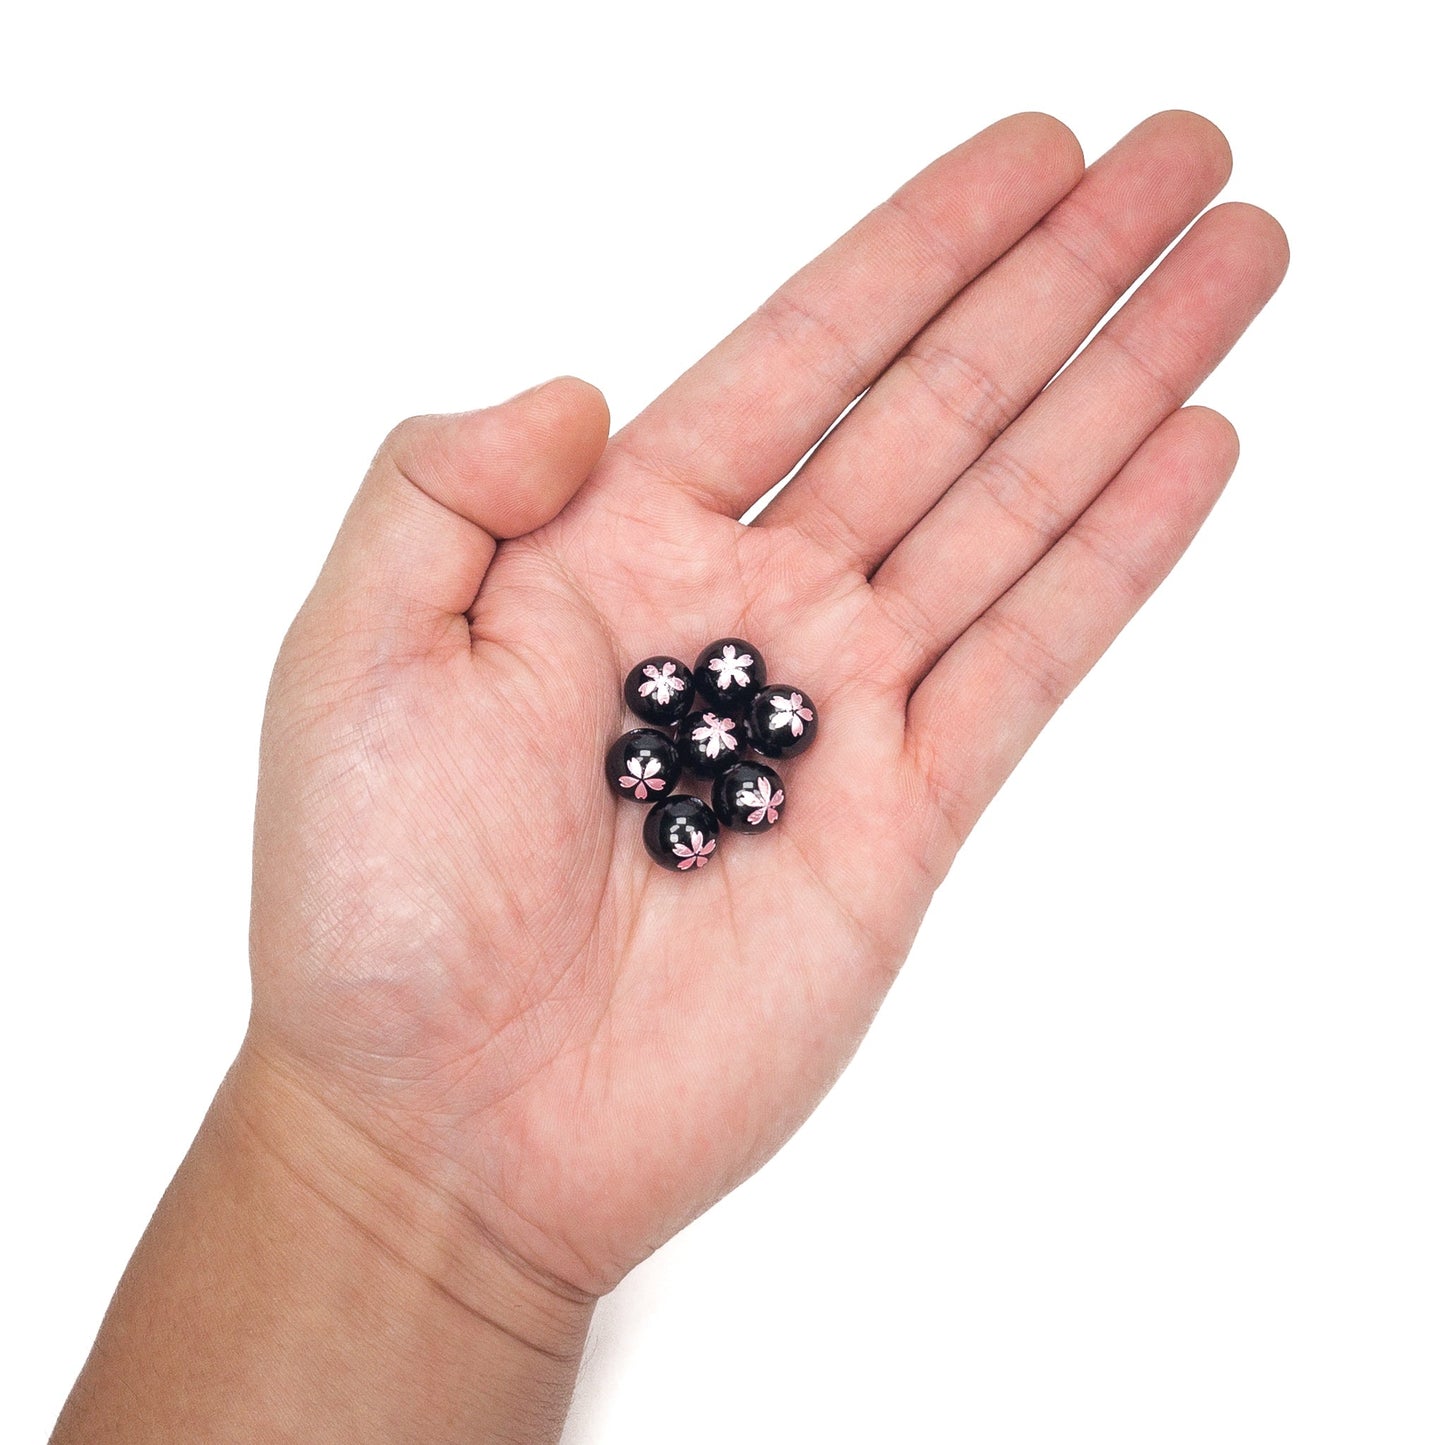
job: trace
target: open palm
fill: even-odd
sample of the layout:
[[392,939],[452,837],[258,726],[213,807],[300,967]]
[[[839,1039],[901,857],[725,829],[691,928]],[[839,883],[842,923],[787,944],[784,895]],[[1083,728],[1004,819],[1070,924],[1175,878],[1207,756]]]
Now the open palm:
[[[961,841],[1041,726],[1182,552],[1227,478],[1237,450],[1227,421],[1181,405],[1264,303],[1287,264],[1280,228],[1260,210],[1231,204],[1208,213],[1071,365],[1061,368],[1103,315],[1224,183],[1229,150],[1207,121],[1175,112],[1148,120],[1082,176],[1077,144],[1059,123],[1038,115],[1007,119],[935,163],[834,245],[610,442],[602,400],[581,382],[561,380],[487,412],[405,422],[384,445],[280,659],[268,709],[258,821],[252,1044],[421,1177],[462,1201],[517,1260],[579,1291],[598,1293],[767,1158],[815,1105],[859,1042]],[[712,867],[680,876],[652,865],[641,846],[643,808],[611,794],[601,772],[605,748],[626,725],[619,682],[631,663],[659,651],[683,657],[727,633],[758,644],[772,679],[805,687],[820,710],[818,744],[784,769],[789,812],[765,837],[724,836]],[[826,441],[749,526],[738,521],[828,433]]]

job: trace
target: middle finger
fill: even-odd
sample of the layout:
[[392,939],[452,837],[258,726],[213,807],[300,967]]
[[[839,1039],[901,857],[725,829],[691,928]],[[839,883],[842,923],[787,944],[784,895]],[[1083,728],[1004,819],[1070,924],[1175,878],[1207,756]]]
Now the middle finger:
[[1045,385],[1129,285],[1222,187],[1231,168],[1228,144],[1213,123],[1188,111],[1163,112],[1144,121],[1095,163],[1067,197],[917,336],[759,518],[758,525],[789,527],[828,549],[843,565],[869,573]]

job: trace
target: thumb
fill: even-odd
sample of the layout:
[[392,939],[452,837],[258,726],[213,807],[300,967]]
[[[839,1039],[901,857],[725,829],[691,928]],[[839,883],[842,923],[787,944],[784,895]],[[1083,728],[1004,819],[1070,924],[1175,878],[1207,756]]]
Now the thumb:
[[389,652],[427,650],[472,605],[499,540],[523,535],[552,520],[575,493],[600,456],[608,436],[609,412],[600,391],[579,379],[562,376],[496,406],[466,413],[412,417],[396,426],[382,444],[345,519],[307,606],[325,613],[336,635],[365,636]]

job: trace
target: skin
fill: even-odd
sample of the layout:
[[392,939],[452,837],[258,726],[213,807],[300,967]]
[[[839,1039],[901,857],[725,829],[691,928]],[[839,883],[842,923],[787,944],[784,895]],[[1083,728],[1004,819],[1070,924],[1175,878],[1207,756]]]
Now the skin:
[[[934,163],[830,248],[610,441],[604,400],[586,383],[562,378],[487,411],[405,421],[384,442],[278,660],[266,715],[256,830],[252,1018],[243,1049],[123,1282],[54,1439],[544,1440],[559,1432],[593,1302],[671,1235],[761,1165],[813,1110],[865,1032],[959,846],[1038,731],[1183,552],[1225,483],[1238,451],[1227,420],[1185,403],[1282,280],[1288,247],[1276,221],[1246,204],[1205,208],[1230,171],[1225,139],[1202,117],[1174,111],[1148,119],[1087,171],[1069,130],[1041,114],[1006,119]],[[712,865],[682,877],[654,867],[641,848],[642,808],[608,793],[600,759],[626,721],[618,682],[635,660],[660,651],[685,658],[727,633],[759,645],[774,679],[806,687],[820,710],[818,743],[785,769],[789,813],[765,839],[725,837]],[[1178,246],[1071,365],[1043,389],[1123,292],[1186,227]],[[751,526],[737,520],[786,475],[865,388],[864,397]]]

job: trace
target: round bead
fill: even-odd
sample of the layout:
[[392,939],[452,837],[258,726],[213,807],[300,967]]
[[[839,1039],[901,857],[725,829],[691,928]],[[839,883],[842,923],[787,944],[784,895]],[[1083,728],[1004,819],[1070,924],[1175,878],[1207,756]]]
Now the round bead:
[[747,833],[758,833],[768,830],[778,822],[785,805],[785,795],[781,778],[772,768],[754,761],[742,761],[727,769],[713,784],[712,804],[720,824]]
[[643,660],[630,671],[624,683],[624,701],[633,712],[644,720],[655,725],[671,725],[684,716],[692,705],[694,690],[693,675],[684,663],[673,657],[658,655]]
[[748,713],[747,724],[748,740],[757,751],[773,759],[799,755],[812,744],[817,732],[817,713],[811,698],[799,689],[784,685],[771,685],[763,688],[755,698]]
[[714,854],[718,839],[718,822],[711,808],[699,798],[688,795],[674,795],[655,804],[647,815],[643,830],[644,844],[649,854],[661,867],[680,872],[702,871]]
[[625,733],[614,742],[607,753],[605,771],[608,782],[615,794],[642,802],[655,802],[670,793],[677,783],[681,770],[681,762],[676,745],[666,734],[651,728],[639,728]]
[[728,637],[714,641],[702,650],[694,664],[693,673],[699,699],[716,710],[743,711],[766,682],[766,666],[760,650],[744,639]]
[[726,714],[709,711],[696,711],[684,718],[679,726],[677,744],[683,766],[698,775],[709,778],[715,777],[746,755],[745,725],[740,720]]

